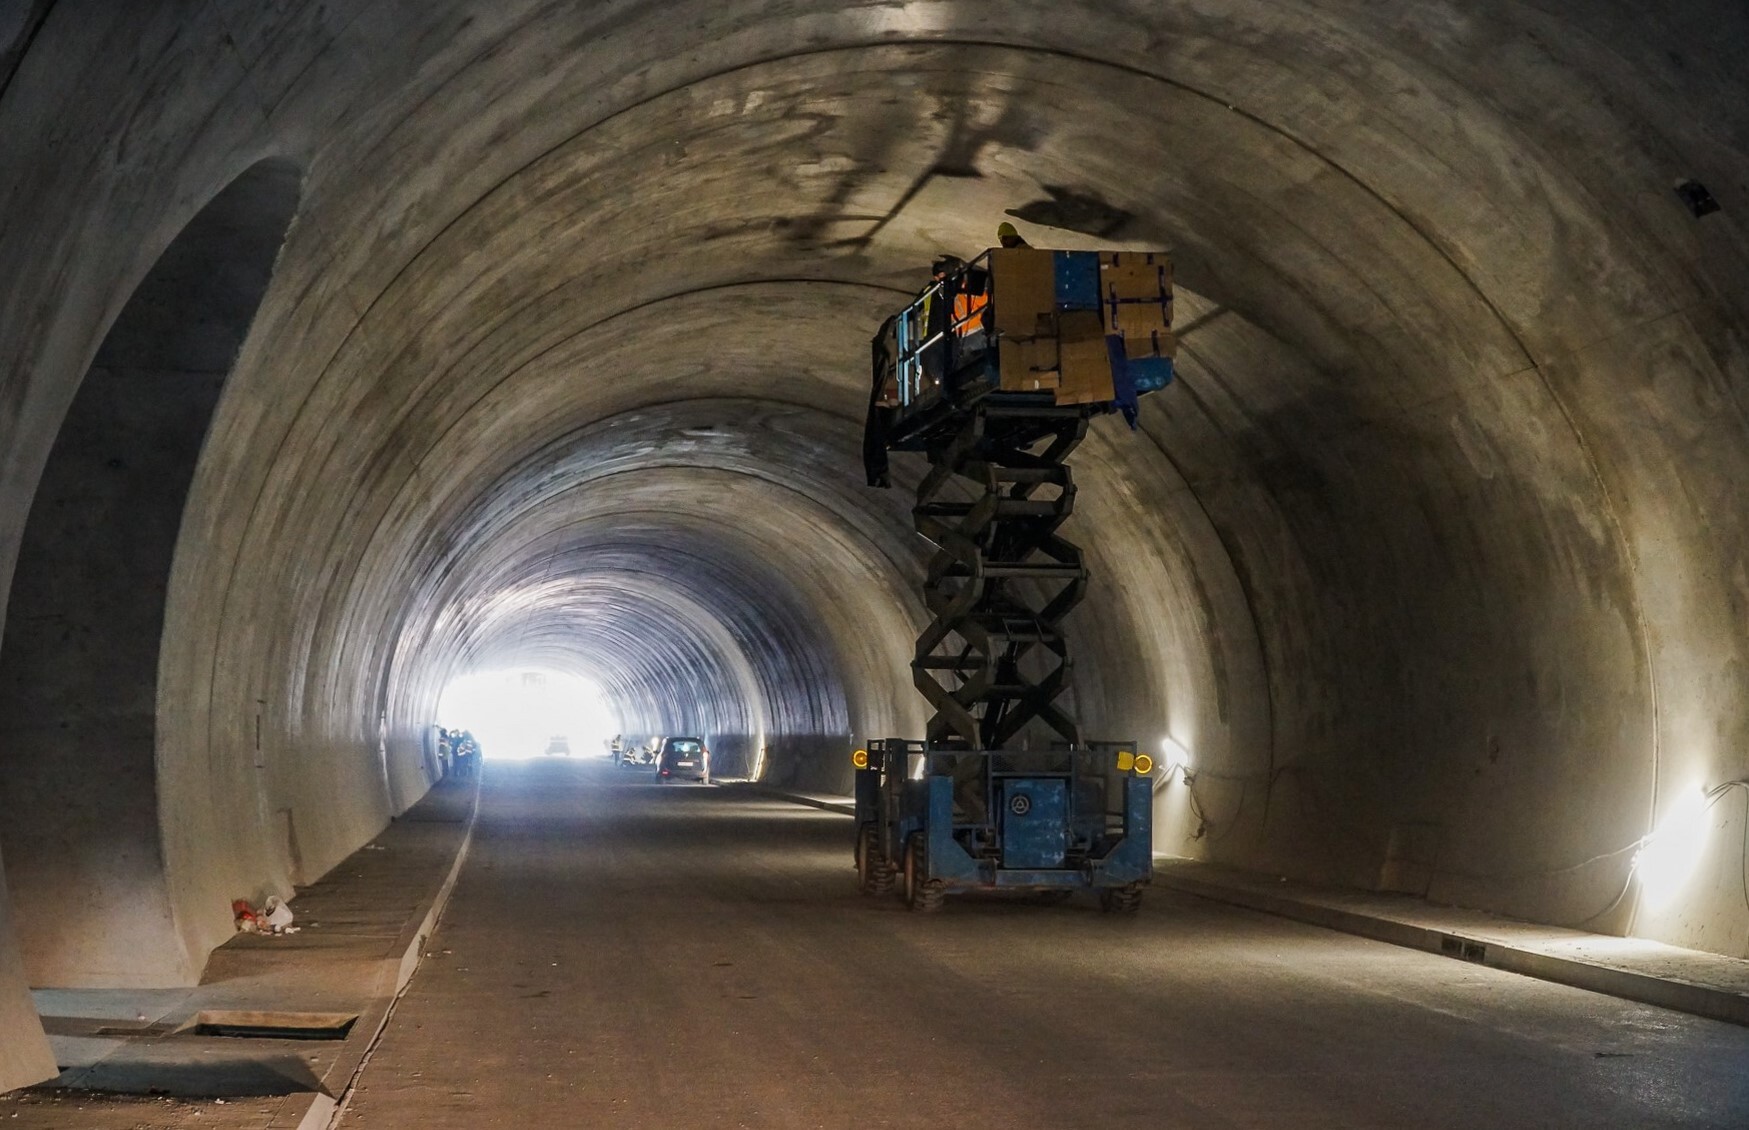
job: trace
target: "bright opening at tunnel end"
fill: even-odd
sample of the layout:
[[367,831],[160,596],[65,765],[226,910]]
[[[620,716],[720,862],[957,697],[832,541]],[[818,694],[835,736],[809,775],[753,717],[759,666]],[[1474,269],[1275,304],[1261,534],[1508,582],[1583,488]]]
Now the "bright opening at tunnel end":
[[446,729],[471,731],[479,742],[482,756],[489,760],[523,760],[546,756],[605,757],[609,742],[620,726],[597,685],[581,676],[544,668],[516,668],[466,674],[452,681],[443,691],[438,708],[438,725]]

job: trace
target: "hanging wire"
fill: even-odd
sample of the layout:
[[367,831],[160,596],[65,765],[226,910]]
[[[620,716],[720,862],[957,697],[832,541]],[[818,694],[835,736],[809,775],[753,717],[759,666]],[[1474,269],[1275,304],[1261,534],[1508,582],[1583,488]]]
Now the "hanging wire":
[[[1705,792],[1705,811],[1709,811],[1733,790],[1742,790],[1749,796],[1749,779],[1734,779],[1722,783]],[[1740,887],[1746,908],[1749,908],[1749,810],[1746,810],[1742,858],[1739,869]],[[1618,907],[1633,887],[1636,868],[1631,865],[1621,891],[1604,909],[1579,921],[1580,926],[1589,923],[1610,913]],[[1569,868],[1537,874],[1559,874],[1574,870],[1602,859],[1620,855],[1630,850],[1635,851],[1648,845],[1656,836],[1655,829],[1626,847]]]
[[[1513,882],[1566,875],[1644,848],[1656,837],[1655,829],[1619,848],[1600,853],[1580,862],[1562,867],[1510,873],[1485,873],[1460,871],[1447,868],[1436,868],[1436,872],[1462,879]],[[1600,910],[1575,922],[1579,927],[1589,924],[1615,911],[1633,888],[1636,870],[1631,864],[1620,891]],[[1749,778],[1728,780],[1706,791],[1705,809],[1709,811],[1733,791],[1741,791],[1749,800]],[[1745,908],[1749,910],[1749,807],[1746,807],[1739,874],[1741,893]],[[1221,826],[1207,817],[1197,797],[1194,785],[1186,781],[1188,806],[1199,825],[1197,839]],[[1241,782],[1239,803],[1222,833],[1209,841],[1214,844],[1231,832],[1246,799],[1245,784],[1257,774],[1211,775],[1218,779]]]

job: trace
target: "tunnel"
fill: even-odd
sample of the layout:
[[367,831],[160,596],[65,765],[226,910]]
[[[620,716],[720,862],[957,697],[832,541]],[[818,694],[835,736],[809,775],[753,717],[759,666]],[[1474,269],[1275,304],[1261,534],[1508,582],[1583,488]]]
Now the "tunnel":
[[[232,904],[316,883],[415,807],[443,776],[432,733],[444,687],[468,673],[540,666],[592,681],[628,735],[709,734],[719,775],[811,794],[850,792],[853,748],[922,732],[928,712],[910,677],[928,553],[910,514],[922,463],[896,460],[894,490],[870,489],[861,463],[870,335],[926,282],[932,258],[986,249],[1007,220],[1037,247],[1169,251],[1177,274],[1178,377],[1125,421],[1097,419],[1073,461],[1090,588],[1072,623],[1072,706],[1083,729],[1153,751],[1155,850],[1247,872],[1748,958],[1749,771],[1749,194],[1749,14],[1737,0],[1357,3],[1352,0],[1096,0],[335,4],[21,1],[0,11],[0,937],[0,1089],[56,1074],[32,989],[193,986],[234,930]],[[1705,794],[1706,850],[1673,898],[1645,898],[1634,862],[1667,815]]]

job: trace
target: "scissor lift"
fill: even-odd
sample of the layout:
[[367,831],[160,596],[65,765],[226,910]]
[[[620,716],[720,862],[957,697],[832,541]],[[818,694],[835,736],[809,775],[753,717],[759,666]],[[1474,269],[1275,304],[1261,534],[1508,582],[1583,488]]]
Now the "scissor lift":
[[[858,869],[863,889],[880,894],[903,875],[907,901],[915,910],[934,910],[948,889],[985,887],[1057,893],[1097,889],[1108,910],[1134,910],[1151,872],[1149,759],[1131,743],[1087,743],[1061,702],[1072,669],[1063,624],[1086,590],[1082,553],[1060,533],[1076,496],[1068,460],[1094,416],[1120,411],[1133,421],[1138,397],[1172,379],[1171,268],[1163,255],[998,249],[942,275],[882,327],[873,344],[874,379],[863,451],[870,485],[889,485],[888,452],[920,452],[929,460],[913,512],[917,530],[935,546],[925,581],[925,604],[933,619],[919,639],[912,664],[915,684],[934,709],[922,743],[890,738],[857,752]],[[1037,722],[1056,735],[1053,750],[1020,749],[1022,733]]]

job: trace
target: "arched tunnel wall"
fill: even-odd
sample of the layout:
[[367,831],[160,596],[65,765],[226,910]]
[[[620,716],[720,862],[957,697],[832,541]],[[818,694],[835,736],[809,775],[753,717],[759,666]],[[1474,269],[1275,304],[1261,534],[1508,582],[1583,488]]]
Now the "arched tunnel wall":
[[[465,524],[480,523],[469,559],[435,565],[442,586],[419,597],[426,607],[458,610],[408,652],[465,655],[473,665],[511,666],[554,656],[602,686],[618,686],[628,732],[638,735],[705,731],[722,776],[749,775],[762,758],[768,779],[807,787],[843,788],[847,782],[846,748],[856,738],[915,729],[921,718],[903,665],[890,662],[915,636],[918,613],[902,578],[916,563],[885,557],[882,545],[903,547],[910,535],[891,515],[866,515],[846,423],[797,406],[748,400],[703,398],[636,407],[554,441],[514,477],[518,494],[473,497]],[[785,484],[771,469],[793,464],[835,468],[806,485]],[[499,595],[473,607],[460,594],[483,590]],[[525,543],[522,530],[546,531],[538,544]]]
[[[921,557],[904,494],[861,487],[858,460],[867,337],[937,252],[979,249],[1009,209],[1038,245],[1172,249],[1180,275],[1181,380],[1145,403],[1136,434],[1103,420],[1079,456],[1078,539],[1097,573],[1076,630],[1076,699],[1087,731],[1183,743],[1196,773],[1158,783],[1162,846],[1286,874],[1413,889],[1443,900],[1739,954],[1749,952],[1738,795],[1710,808],[1707,859],[1667,912],[1641,906],[1628,874],[1634,845],[1683,794],[1749,775],[1744,514],[1749,125],[1742,96],[1749,14],[1726,0],[1653,9],[1612,0],[1375,5],[1352,0],[1191,0],[1185,4],[681,1],[640,7],[451,2],[372,9],[162,2],[31,7],[0,39],[0,570],[8,580],[63,416],[134,284],[196,211],[250,165],[273,156],[306,170],[297,221],[216,410],[184,508],[159,653],[155,767],[163,899],[192,963],[227,936],[229,900],[321,875],[429,786],[425,734],[452,675],[528,653],[597,677],[643,718],[766,727],[772,780],[832,785],[849,742],[922,725],[907,671]],[[17,963],[17,906],[0,906],[0,1085],[41,1076],[43,1057]],[[689,635],[685,680],[640,647],[653,630]],[[1706,185],[1721,210],[1691,209],[1675,186]]]
[[[244,172],[196,215],[159,258],[110,329],[63,422],[34,498],[13,581],[0,656],[0,855],[6,860],[25,962],[34,984],[56,986],[135,984],[156,987],[192,983],[201,965],[182,945],[164,886],[156,779],[158,672],[165,598],[189,483],[223,383],[261,300],[297,200],[299,173],[291,163],[267,160]],[[128,929],[113,928],[120,907],[127,907]]]

